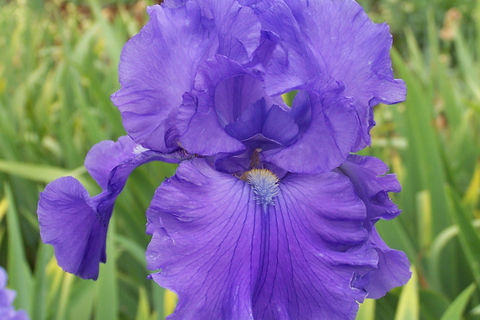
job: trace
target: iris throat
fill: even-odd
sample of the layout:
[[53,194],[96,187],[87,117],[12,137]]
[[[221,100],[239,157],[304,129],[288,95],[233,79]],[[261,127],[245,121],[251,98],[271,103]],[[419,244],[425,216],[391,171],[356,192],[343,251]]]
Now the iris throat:
[[255,195],[255,198],[258,203],[263,206],[272,205],[274,204],[274,197],[278,195],[279,190],[278,179],[275,174],[270,171],[266,169],[252,169],[244,174],[245,180],[250,184]]

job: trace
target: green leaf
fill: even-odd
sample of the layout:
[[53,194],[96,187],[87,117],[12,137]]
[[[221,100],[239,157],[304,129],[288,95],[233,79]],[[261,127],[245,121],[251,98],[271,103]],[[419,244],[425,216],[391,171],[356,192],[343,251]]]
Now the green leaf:
[[76,279],[69,304],[68,305],[68,315],[69,315],[67,319],[72,320],[76,320],[93,319],[92,314],[95,296],[96,283],[90,280]]
[[476,306],[470,310],[469,315],[476,317],[480,316],[480,305],[478,305]]
[[443,314],[449,306],[449,301],[443,295],[436,291],[421,289],[420,292],[420,318],[424,320],[436,320],[440,319]]
[[56,318],[57,320],[61,320],[65,319],[65,316],[67,312],[67,307],[69,303],[70,293],[71,292],[72,284],[74,280],[74,275],[73,275],[69,273],[64,273],[64,277],[61,290],[60,299],[58,303],[58,306]]
[[6,213],[7,213],[8,203],[6,198],[2,198],[4,199],[0,200],[0,222],[2,221]]
[[357,315],[356,320],[375,320],[375,300],[373,299],[365,299],[365,301],[360,305],[358,314]]
[[415,270],[412,265],[412,274],[411,278],[407,284],[403,288],[400,297],[395,316],[395,320],[419,320],[419,295],[418,290],[417,275]]
[[150,318],[150,308],[147,295],[145,288],[143,288],[143,287],[139,289],[139,297],[137,313],[135,320],[145,320]]
[[443,315],[441,320],[461,320],[463,314],[468,302],[470,299],[475,289],[475,284],[472,284],[462,291],[462,292],[451,304]]
[[418,216],[418,223],[420,243],[421,248],[427,248],[431,245],[432,239],[432,210],[430,192],[427,190],[423,190],[417,194],[417,209],[420,214]]
[[[432,124],[433,117],[431,88],[424,86],[416,74],[409,69],[402,59],[397,51],[392,50],[392,59],[399,74],[405,81],[408,89],[407,99],[405,102],[406,110],[403,114],[405,129],[408,139],[409,147],[406,154],[409,158],[409,169],[418,171],[418,178],[414,171],[409,172],[410,178],[415,178],[416,182],[421,184],[413,186],[417,192],[427,189],[430,195],[431,210],[435,213],[435,219],[432,219],[432,230],[433,234],[437,234],[447,227],[450,223],[446,206],[444,186],[446,181],[446,176],[439,147],[438,138]],[[413,218],[414,212],[404,212]],[[412,187],[409,192],[415,191]],[[418,213],[422,215],[423,211]],[[425,221],[426,219],[420,218]]]
[[86,186],[91,184],[80,176],[85,172],[85,168],[83,166],[73,170],[68,170],[56,167],[41,165],[17,162],[13,161],[8,161],[0,160],[0,171],[9,174],[34,181],[48,183],[58,178],[65,176],[72,176],[78,179],[80,182]]
[[163,299],[164,293],[166,289],[163,288],[158,285],[155,281],[151,281],[153,305],[154,310],[157,312],[157,316],[153,319],[157,320],[161,320],[165,319],[164,313],[165,315],[166,313],[164,310],[164,303]]
[[47,245],[40,243],[37,255],[37,259],[35,267],[35,276],[34,289],[32,293],[32,299],[33,303],[31,316],[33,320],[45,320],[47,316],[46,302],[47,292],[47,279],[46,268],[48,263],[53,255],[53,246]]
[[[459,229],[457,225],[454,225],[447,228],[443,231],[435,238],[433,242],[430,250],[430,254],[429,263],[431,267],[430,272],[432,274],[431,278],[432,277],[436,283],[440,283],[440,269],[442,268],[441,257],[443,250],[447,244],[459,234]],[[480,229],[480,219],[472,221],[474,228]],[[440,286],[437,284],[436,289],[440,289]]]
[[116,239],[116,240],[119,246],[126,250],[133,257],[145,268],[146,268],[146,262],[145,251],[146,250],[141,247],[135,242],[125,237],[118,235],[117,234]]
[[118,289],[116,279],[117,274],[116,270],[115,247],[114,249],[115,241],[115,232],[114,223],[115,217],[110,222],[107,238],[107,264],[100,264],[100,271],[97,283],[96,315],[96,320],[116,320],[118,317]]
[[480,238],[471,222],[472,215],[469,215],[463,207],[458,195],[449,187],[447,185],[446,192],[448,197],[450,213],[452,216],[460,231],[459,236],[461,246],[464,252],[477,285],[480,286]]
[[14,304],[17,308],[30,311],[30,294],[32,286],[32,276],[26,260],[21,230],[19,224],[18,217],[13,198],[9,184],[5,184],[6,197],[8,202],[7,217],[8,249],[7,262],[8,260],[7,268],[9,275],[9,287],[17,291],[17,295]]

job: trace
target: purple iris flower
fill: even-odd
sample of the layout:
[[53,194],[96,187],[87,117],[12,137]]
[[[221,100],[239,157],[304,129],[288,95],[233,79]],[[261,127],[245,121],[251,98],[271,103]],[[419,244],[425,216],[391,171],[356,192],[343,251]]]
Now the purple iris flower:
[[163,154],[146,149],[132,141],[129,137],[120,137],[117,142],[109,141],[103,141],[94,146],[86,156],[85,165],[89,173],[102,188],[102,192],[98,195],[91,197],[79,181],[72,177],[64,177],[51,182],[40,195],[37,212],[40,226],[40,234],[43,242],[53,245],[58,264],[65,270],[87,279],[97,279],[100,262],[106,262],[106,234],[116,198],[122,190],[130,173],[138,166],[154,160],[169,162],[176,162],[185,157],[182,152],[175,152],[168,154]]
[[409,264],[405,254],[387,247],[372,226],[378,219],[393,219],[400,212],[388,197],[388,191],[399,191],[399,185],[394,175],[384,175],[386,167],[380,160],[370,157],[350,156],[341,167],[328,173],[310,174],[289,173],[280,179],[267,169],[253,169],[246,172],[243,179],[214,170],[205,159],[197,159],[181,163],[175,176],[165,182],[158,188],[147,214],[147,231],[154,236],[147,250],[148,268],[161,270],[152,276],[157,283],[176,292],[179,296],[177,309],[170,319],[354,319],[360,302],[366,297],[379,298],[392,288],[404,284],[410,277]]
[[[375,25],[354,0],[185,0],[167,0],[162,5],[149,8],[150,21],[123,49],[119,69],[121,89],[111,97],[119,109],[128,135],[115,142],[105,141],[94,146],[85,159],[86,168],[103,190],[92,198],[80,183],[72,177],[61,178],[49,184],[40,196],[38,211],[42,240],[53,245],[59,266],[83,278],[97,279],[99,262],[105,262],[105,239],[115,200],[133,169],[149,161],[179,162],[177,173],[158,188],[147,212],[147,232],[153,236],[146,253],[154,281],[180,295],[178,305],[172,319],[353,319],[363,298],[379,298],[392,288],[404,284],[410,278],[409,263],[404,253],[389,248],[381,239],[374,226],[379,219],[394,219],[400,212],[387,193],[400,191],[399,183],[380,159],[350,155],[371,143],[369,131],[374,124],[372,107],[378,103],[396,103],[404,100],[406,91],[403,81],[394,79],[389,54],[392,41],[387,24]],[[282,94],[297,91],[291,107],[283,102]]]
[[5,320],[28,320],[29,318],[25,311],[20,310],[16,312],[12,304],[15,298],[16,293],[12,290],[6,288],[7,282],[8,277],[6,271],[0,266],[0,319]]

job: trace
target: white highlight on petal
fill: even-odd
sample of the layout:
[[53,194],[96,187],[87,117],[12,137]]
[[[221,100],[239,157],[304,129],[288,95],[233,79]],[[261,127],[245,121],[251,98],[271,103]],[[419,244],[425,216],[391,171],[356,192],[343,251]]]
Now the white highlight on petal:
[[249,184],[250,184],[254,192],[256,201],[263,206],[274,205],[273,198],[278,194],[279,190],[278,179],[275,174],[270,171],[266,169],[253,169],[247,172],[246,172],[244,176]]
[[149,150],[150,149],[145,148],[139,144],[137,144],[134,149],[134,151],[133,151],[135,155],[137,155]]

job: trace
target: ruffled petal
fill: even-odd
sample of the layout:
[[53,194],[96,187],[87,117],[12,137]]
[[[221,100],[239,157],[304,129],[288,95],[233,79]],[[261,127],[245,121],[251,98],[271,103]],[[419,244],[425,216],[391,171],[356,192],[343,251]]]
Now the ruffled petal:
[[287,146],[298,136],[300,129],[294,118],[291,113],[276,105],[274,105],[269,111],[264,122],[262,130],[262,134],[267,138],[280,144],[280,145]]
[[180,295],[176,310],[170,319],[354,319],[358,306],[357,301],[362,301],[365,295],[364,290],[353,287],[352,281],[372,269],[377,263],[377,252],[365,245],[369,236],[363,225],[366,215],[364,205],[356,195],[349,180],[340,173],[331,173],[315,175],[287,175],[279,184],[271,205],[260,205],[259,198],[265,190],[255,189],[250,184],[231,175],[215,171],[202,158],[181,163],[176,175],[162,184],[157,191],[147,213],[147,232],[153,235],[147,251],[148,268],[161,270],[151,276],[155,281]]
[[201,66],[196,80],[195,89],[191,94],[185,95],[184,102],[179,111],[177,122],[178,138],[180,145],[191,153],[210,156],[222,153],[238,154],[246,149],[242,141],[261,133],[266,114],[272,102],[271,97],[266,97],[261,77],[234,61],[224,56],[219,55]]
[[147,150],[145,148],[135,143],[132,139],[127,136],[121,136],[117,142],[106,140],[98,143],[89,151],[85,159],[85,166],[88,172],[102,189],[106,189],[108,184],[110,172],[121,163],[133,157],[132,154],[138,153],[137,154]]
[[[299,136],[298,140],[287,147],[278,151],[274,150],[265,154],[265,159],[288,171],[299,173],[314,173],[327,172],[339,166],[346,159],[357,139],[359,128],[359,121],[356,113],[349,100],[344,98],[334,91],[322,96],[300,92],[295,98],[291,116],[297,115],[299,126],[307,129]],[[311,113],[310,122],[307,126],[301,116]],[[296,109],[303,110],[299,114]]]
[[343,95],[351,99],[360,121],[361,131],[353,147],[353,151],[358,151],[371,143],[369,131],[374,125],[372,107],[379,103],[393,104],[406,100],[406,85],[401,79],[394,79],[390,55],[392,37],[387,24],[375,24],[371,21],[358,3],[353,0],[321,0],[317,1],[299,0],[259,0],[242,2],[253,7],[261,20],[263,32],[275,34],[277,37],[270,37],[270,42],[276,42],[277,46],[268,53],[269,59],[264,60],[266,89],[269,94],[274,95],[297,89],[322,92],[338,85],[344,88]]
[[401,186],[398,181],[395,174],[385,174],[389,171],[387,165],[377,158],[365,156],[350,155],[340,168],[350,179],[355,187],[357,193],[364,202],[367,207],[368,222],[371,226],[379,219],[392,219],[399,215],[401,211],[390,199],[388,193],[391,192],[400,192]]
[[5,308],[10,308],[15,298],[15,292],[6,288],[8,278],[7,275],[6,271],[1,267],[0,268],[0,310],[4,309]]
[[145,27],[124,46],[119,66],[120,90],[112,96],[113,103],[119,107],[126,130],[135,141],[151,149],[162,152],[168,152],[179,146],[166,143],[165,135],[171,128],[173,124],[168,120],[182,103],[182,95],[192,89],[198,66],[204,61],[218,53],[232,58],[242,63],[247,62],[260,42],[260,24],[250,8],[241,6],[234,0],[218,1],[208,1],[190,0],[183,3],[175,1],[163,6],[156,5],[148,8],[150,20]]
[[14,308],[12,304],[14,300],[16,295],[15,291],[6,288],[7,282],[7,274],[5,270],[0,266],[0,319],[5,320],[28,320],[29,318],[25,311],[21,310],[17,311]]
[[364,277],[363,281],[368,284],[364,288],[368,293],[367,298],[377,299],[382,297],[393,288],[405,285],[411,277],[410,266],[409,260],[404,252],[389,248],[381,238],[374,227],[371,232],[369,241],[371,246],[377,250],[378,258],[378,263],[377,268],[367,273]]
[[42,241],[54,246],[58,264],[66,271],[87,279],[96,279],[98,275],[99,263],[106,261],[105,245],[108,226],[116,198],[122,190],[130,173],[138,166],[154,160],[170,162],[177,162],[184,156],[179,152],[165,155],[144,148],[136,144],[128,137],[121,137],[117,142],[109,141],[104,141],[94,146],[88,154],[85,162],[87,169],[102,188],[102,193],[94,197],[90,197],[88,193],[78,180],[72,177],[64,177],[51,182],[40,195],[37,212],[38,216]]
[[[184,95],[184,102],[180,108],[179,115],[184,119],[190,118],[190,120],[182,122],[186,125],[178,125],[176,131],[168,138],[178,142],[184,149],[193,154],[197,154],[207,156],[211,156],[220,153],[239,153],[245,149],[244,145],[235,138],[229,135],[220,125],[216,111],[210,104],[210,100],[207,94],[203,93],[199,93],[196,97],[189,94]],[[178,131],[182,132],[178,138]]]
[[87,279],[96,279],[98,274],[99,262],[105,262],[105,243],[108,224],[102,223],[102,218],[96,211],[96,205],[82,185],[74,177],[64,177],[51,182],[40,195],[39,203],[37,212],[38,216],[42,241],[54,246],[58,265],[66,271]]
[[388,195],[389,192],[399,192],[401,187],[394,174],[386,174],[388,167],[380,159],[365,156],[351,155],[339,169],[351,180],[356,192],[364,203],[367,209],[367,218],[364,223],[365,227],[370,230],[370,234],[368,244],[376,250],[379,258],[377,267],[358,279],[357,286],[362,287],[368,292],[368,298],[376,299],[383,296],[394,287],[401,286],[407,283],[411,275],[409,262],[407,256],[403,252],[389,248],[381,238],[374,227],[374,223],[380,219],[392,219],[401,213],[398,208],[391,200]]
[[[332,78],[344,84],[346,96],[352,97],[365,106],[381,103],[397,103],[405,100],[406,90],[404,82],[393,77],[390,53],[392,38],[387,24],[374,24],[355,0],[322,0],[318,1],[298,0],[268,0],[257,2],[255,6],[262,22],[262,28],[277,33],[280,42],[278,48],[278,57],[272,61],[272,72],[267,72],[267,80],[279,84],[274,86],[278,93],[312,81],[316,77],[322,77],[321,81],[328,81]],[[276,64],[283,66],[282,73],[296,73],[298,80],[294,85],[274,79],[281,75]],[[278,86],[283,82],[283,86]]]
[[6,272],[1,266],[0,268],[0,289],[1,289],[5,288],[7,283],[8,277]]
[[[309,81],[322,75],[324,80],[328,80],[329,77],[321,67],[321,63],[313,54],[308,42],[306,41],[304,33],[291,10],[285,1],[281,0],[259,0],[257,1],[242,1],[245,4],[253,7],[261,22],[264,35],[268,39],[265,44],[268,49],[268,59],[262,59],[265,70],[265,80],[267,93],[271,95],[277,95],[303,86]],[[277,43],[274,48],[271,44],[272,42]]]

